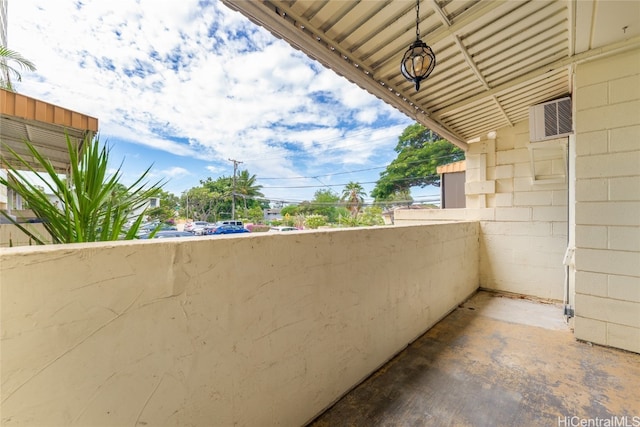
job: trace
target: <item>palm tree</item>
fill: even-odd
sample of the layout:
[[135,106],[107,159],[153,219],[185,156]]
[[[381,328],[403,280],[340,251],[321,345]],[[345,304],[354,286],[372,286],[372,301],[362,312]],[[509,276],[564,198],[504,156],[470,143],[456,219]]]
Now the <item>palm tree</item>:
[[14,76],[20,82],[22,79],[21,75],[17,68],[11,66],[9,61],[14,61],[21,70],[30,71],[35,71],[36,69],[35,65],[30,61],[23,57],[19,53],[9,49],[4,46],[0,46],[0,88],[11,91],[15,91],[11,82],[11,76]]
[[242,170],[237,177],[236,181],[235,194],[243,198],[245,211],[247,210],[247,198],[264,197],[264,193],[261,193],[262,185],[255,185],[256,179],[256,175],[249,175],[248,170]]
[[347,207],[351,213],[352,217],[356,217],[360,209],[364,202],[364,197],[366,194],[363,187],[358,183],[351,181],[345,187],[342,192],[342,195],[340,201],[345,202]]

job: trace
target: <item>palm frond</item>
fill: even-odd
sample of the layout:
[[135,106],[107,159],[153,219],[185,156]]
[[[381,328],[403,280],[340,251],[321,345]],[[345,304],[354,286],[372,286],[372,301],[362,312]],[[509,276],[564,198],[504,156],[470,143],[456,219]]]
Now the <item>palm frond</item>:
[[[51,234],[53,243],[88,242],[134,238],[141,223],[144,213],[140,214],[130,229],[125,231],[125,225],[131,213],[143,206],[149,198],[158,195],[164,182],[160,181],[150,186],[144,181],[151,168],[148,168],[129,188],[120,183],[121,175],[120,168],[113,174],[109,175],[109,149],[101,145],[98,138],[84,141],[82,153],[67,135],[67,143],[71,176],[67,179],[61,178],[49,160],[42,155],[29,141],[23,141],[42,173],[37,170],[19,154],[7,146],[7,150],[17,162],[20,168],[34,173],[43,185],[61,201],[61,207],[52,202],[42,188],[32,183],[11,163],[1,156],[2,163],[6,164],[12,179],[0,178],[0,183],[20,195],[37,217],[42,218],[45,229]],[[26,233],[39,244],[43,244],[44,240],[28,232]],[[13,221],[22,231],[29,230],[28,226],[20,225]]]

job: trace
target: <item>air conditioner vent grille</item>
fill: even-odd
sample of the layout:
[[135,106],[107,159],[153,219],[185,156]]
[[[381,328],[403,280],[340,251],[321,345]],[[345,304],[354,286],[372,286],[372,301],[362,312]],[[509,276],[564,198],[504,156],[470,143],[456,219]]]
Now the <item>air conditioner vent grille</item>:
[[530,107],[530,133],[531,141],[540,141],[565,136],[572,133],[572,111],[570,98],[564,98]]

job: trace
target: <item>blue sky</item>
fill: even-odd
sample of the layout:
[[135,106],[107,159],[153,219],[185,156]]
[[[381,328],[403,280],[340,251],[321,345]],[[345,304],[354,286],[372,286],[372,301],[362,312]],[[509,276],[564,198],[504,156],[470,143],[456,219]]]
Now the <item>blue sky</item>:
[[[233,175],[233,159],[243,162],[240,167],[256,175],[266,197],[291,203],[311,199],[318,188],[330,188],[339,194],[348,181],[360,182],[368,193],[387,164],[396,157],[393,149],[402,130],[413,122],[406,116],[296,50],[217,1],[179,0],[102,1],[94,0],[33,0],[9,2],[8,46],[36,64],[37,72],[23,72],[23,81],[14,84],[19,92],[99,118],[101,140],[109,142],[114,168],[122,161],[124,182],[132,180],[153,163],[153,179],[168,178],[165,189],[178,195],[204,179]],[[439,192],[436,188],[414,189],[416,201]]]

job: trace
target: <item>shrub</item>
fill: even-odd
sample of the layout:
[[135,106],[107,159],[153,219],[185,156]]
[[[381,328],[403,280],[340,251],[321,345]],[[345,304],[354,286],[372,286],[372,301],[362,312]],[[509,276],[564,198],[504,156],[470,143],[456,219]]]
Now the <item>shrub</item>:
[[[161,180],[147,188],[146,180],[150,167],[129,187],[120,183],[121,173],[120,167],[111,175],[109,171],[109,150],[100,144],[98,137],[93,140],[85,139],[81,156],[67,135],[67,145],[71,170],[68,180],[60,177],[48,158],[44,157],[29,141],[23,141],[38,170],[32,165],[32,161],[24,158],[10,148],[6,147],[23,170],[33,172],[40,181],[39,185],[33,184],[2,155],[1,159],[9,171],[7,178],[0,176],[0,183],[20,195],[37,217],[41,219],[44,227],[50,233],[53,243],[65,243],[103,241],[134,238],[146,215],[144,211],[137,217],[125,234],[125,225],[134,211],[144,206],[149,198],[157,196],[163,184]],[[38,244],[45,244],[47,240],[33,228],[19,223],[3,211],[0,212]],[[60,202],[50,200],[45,192],[45,188],[49,189]]]
[[321,215],[310,215],[305,218],[305,223],[306,227],[313,229],[317,229],[317,228],[326,224],[327,222],[326,217],[325,217]]

